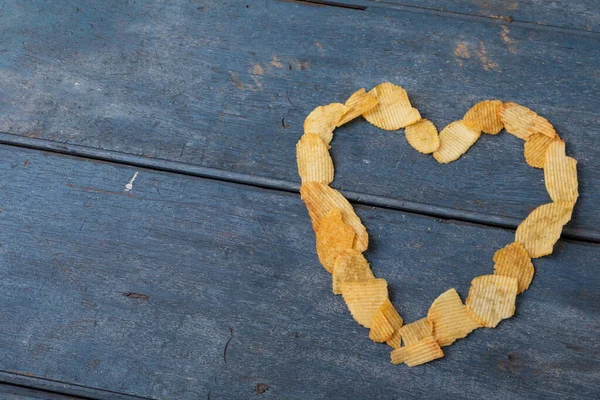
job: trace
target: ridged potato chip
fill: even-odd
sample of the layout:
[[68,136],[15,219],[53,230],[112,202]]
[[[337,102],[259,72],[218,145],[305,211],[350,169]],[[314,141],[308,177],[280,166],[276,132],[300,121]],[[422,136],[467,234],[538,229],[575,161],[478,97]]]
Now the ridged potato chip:
[[413,344],[425,338],[433,335],[433,324],[426,317],[403,326],[400,330],[400,335],[405,346]]
[[538,132],[550,137],[556,137],[556,131],[549,121],[528,108],[512,102],[505,102],[501,107],[499,111],[499,115],[507,132],[524,140],[526,140],[531,135]]
[[382,305],[388,298],[387,282],[383,279],[372,279],[372,280],[356,282],[344,282],[342,285],[342,296],[353,317],[358,323],[367,328],[370,328],[373,318]]
[[423,364],[430,361],[443,357],[444,355],[443,351],[433,335],[420,340],[417,342],[410,345],[395,349],[391,353],[391,363],[396,364],[404,363],[408,366],[411,367]]
[[534,133],[528,137],[524,145],[524,154],[527,164],[536,168],[544,168],[544,165],[546,157],[546,152],[549,146],[553,141],[558,140],[558,136],[550,137],[542,133]]
[[339,253],[335,261],[333,268],[332,280],[333,292],[335,294],[341,294],[341,287],[343,282],[363,281],[373,279],[375,279],[368,262],[359,250],[348,249]]
[[412,124],[421,119],[419,111],[411,106],[406,90],[389,82],[385,82],[374,87],[369,93],[377,98],[379,104],[362,114],[365,119],[375,126],[385,130],[396,130]]
[[449,163],[456,160],[470,148],[477,140],[481,136],[481,131],[476,131],[466,126],[462,120],[458,120],[451,123],[442,130],[439,135],[440,143],[439,149],[433,153],[434,158],[440,163]]
[[372,320],[369,334],[369,338],[375,342],[380,343],[384,342],[390,338],[391,338],[395,331],[395,330],[390,321],[386,317],[384,312],[380,308],[375,315]]
[[518,293],[521,293],[528,289],[534,274],[534,267],[528,252],[522,244],[517,242],[514,242],[495,252],[493,258],[494,264],[494,273],[497,275],[510,276],[517,279],[518,287]]
[[570,202],[575,203],[578,197],[577,162],[574,158],[565,156],[565,143],[562,139],[553,142],[548,146],[544,168],[545,185],[550,196],[554,202]]
[[333,137],[333,131],[341,118],[349,109],[344,104],[336,103],[332,103],[327,105],[315,108],[307,117],[304,122],[303,129],[304,127],[304,134],[309,133],[318,135],[327,145],[330,143]]
[[304,134],[296,145],[297,155],[298,172],[301,178],[302,183],[311,182],[317,182],[327,184],[331,183],[334,178],[334,165],[328,150],[328,147],[318,135],[314,134]]
[[376,326],[374,322],[372,324],[369,336],[374,342],[384,342],[390,340],[395,333],[399,331],[402,326],[403,322],[402,318],[396,310],[391,302],[387,298],[381,306],[374,318],[374,321],[381,315],[388,323],[379,322],[380,326],[376,328]]
[[315,182],[307,182],[301,186],[300,190],[301,198],[305,203],[312,221],[313,229],[317,232],[322,218],[334,208],[340,209],[342,213],[343,221],[354,229],[356,235],[353,248],[362,251],[366,250],[368,246],[368,235],[366,230],[350,204],[337,190],[331,188],[327,185]]
[[400,348],[401,346],[401,332],[400,334],[401,329],[394,332],[394,333],[386,342],[389,346],[395,349]]
[[[355,320],[364,327],[370,328],[369,337],[376,342],[385,342],[394,348],[391,354],[392,363],[405,363],[409,366],[415,366],[444,356],[442,348],[483,326],[494,328],[503,320],[514,315],[516,296],[529,288],[535,271],[531,259],[550,254],[564,226],[570,219],[578,196],[577,161],[565,155],[565,145],[549,122],[531,110],[515,103],[489,99],[475,104],[461,120],[452,122],[439,133],[431,122],[421,118],[418,110],[411,105],[408,95],[402,87],[385,82],[367,92],[361,89],[352,94],[345,104],[335,103],[315,108],[304,121],[304,135],[297,144],[298,171],[302,181],[300,193],[309,213],[316,236],[317,253],[323,266],[331,273],[334,293],[341,294]],[[459,158],[476,142],[483,132],[496,135],[502,128],[525,141],[524,155],[528,165],[544,169],[546,188],[553,202],[539,206],[517,227],[514,241],[494,254],[494,274],[480,276],[472,280],[468,296],[464,305],[455,289],[450,289],[436,298],[424,318],[404,326],[402,318],[388,298],[387,281],[376,278],[362,252],[368,248],[368,233],[350,204],[337,190],[327,186],[334,180],[334,167],[328,151],[334,128],[350,121],[362,114],[371,124],[388,131],[405,127],[407,140],[412,147],[425,154],[431,153],[439,163],[449,163]]]
[[485,133],[494,135],[500,132],[504,126],[498,114],[502,103],[500,100],[484,100],[474,105],[465,115],[463,119],[465,125],[476,131],[485,132]]
[[399,330],[403,324],[403,320],[388,298],[381,306],[380,310],[386,318],[390,323],[394,330],[395,331]]
[[538,258],[552,253],[553,247],[556,242],[559,238],[562,231],[563,227],[571,218],[573,207],[573,203],[562,202],[556,203],[553,202],[539,206],[531,212],[525,220],[521,222],[516,231],[515,240],[523,245],[532,258]]
[[341,210],[334,208],[329,211],[321,220],[319,227],[315,234],[316,236],[316,249],[318,257],[322,265],[328,272],[332,273],[336,259],[341,252],[352,248],[355,237],[355,233],[353,228],[343,222],[342,214]]
[[482,325],[472,317],[469,313],[466,306],[464,305],[455,289],[450,289],[438,297],[431,305],[427,315],[427,320],[433,324],[433,335],[441,346],[446,346],[451,344],[457,339],[464,338],[471,332]]
[[491,328],[495,328],[502,319],[510,318],[515,313],[515,304],[518,287],[517,278],[508,276],[494,275],[486,275],[477,277],[472,280],[466,303],[468,310],[475,319],[486,327]]
[[362,88],[351,95],[346,102],[345,105],[348,109],[337,124],[338,127],[350,121],[375,107],[379,103],[376,97],[370,93],[367,93],[364,88]]
[[440,141],[437,129],[433,123],[426,119],[421,119],[421,120],[406,127],[405,132],[406,138],[409,144],[416,150],[424,154],[429,154],[439,149],[440,145]]

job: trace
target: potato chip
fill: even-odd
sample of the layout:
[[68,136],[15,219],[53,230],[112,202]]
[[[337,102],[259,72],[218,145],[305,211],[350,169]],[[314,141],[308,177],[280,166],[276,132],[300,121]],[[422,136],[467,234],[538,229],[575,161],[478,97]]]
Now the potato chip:
[[406,127],[405,132],[406,138],[409,144],[416,150],[424,154],[429,154],[439,149],[440,145],[440,141],[437,129],[433,123],[426,119],[421,119],[421,120]]
[[[570,219],[578,196],[577,161],[565,155],[565,145],[547,120],[529,109],[515,103],[487,100],[475,104],[461,120],[452,122],[439,133],[432,122],[421,118],[418,110],[412,106],[406,91],[401,87],[385,81],[368,92],[361,89],[352,94],[345,104],[335,103],[315,108],[304,121],[304,135],[297,144],[298,171],[302,181],[300,194],[307,207],[316,236],[317,253],[323,266],[331,273],[334,293],[341,294],[355,320],[364,327],[370,328],[369,337],[376,342],[385,342],[395,349],[391,353],[392,362],[415,366],[444,356],[443,348],[482,326],[495,327],[504,319],[514,315],[516,296],[528,289],[535,271],[531,259],[550,254],[565,225]],[[405,326],[401,317],[388,298],[387,281],[376,278],[362,252],[368,248],[368,234],[352,206],[338,191],[328,186],[334,180],[334,166],[328,151],[335,127],[345,124],[362,114],[372,124],[387,131],[405,127],[408,143],[421,153],[430,154],[440,163],[449,163],[461,157],[479,138],[482,132],[495,135],[504,128],[510,133],[525,140],[524,155],[528,165],[544,169],[546,188],[553,202],[537,207],[517,228],[514,241],[494,254],[494,274],[481,276],[472,280],[465,305],[455,289],[448,290],[434,300],[426,317]]]
[[352,315],[357,322],[366,328],[370,328],[373,318],[382,305],[388,298],[387,282],[383,279],[372,279],[372,280],[356,282],[344,282],[342,285],[342,295],[345,302]]
[[476,131],[466,126],[462,120],[458,120],[451,123],[442,130],[439,135],[440,143],[439,149],[433,153],[434,158],[440,163],[448,163],[456,160],[470,148],[477,140],[481,136],[481,131]]
[[534,268],[527,250],[519,242],[514,242],[495,252],[493,257],[495,274],[497,275],[510,276],[517,279],[518,287],[518,293],[521,293],[528,289],[534,274]]
[[399,330],[403,324],[403,320],[393,305],[388,298],[383,304],[380,309],[380,310],[384,315],[390,323],[394,330],[395,331]]
[[553,247],[556,242],[559,238],[564,225],[570,220],[573,208],[573,203],[560,202],[558,203],[550,203],[542,205],[533,210],[524,221],[521,222],[516,231],[515,240],[523,245],[532,258],[538,258],[552,253]]
[[307,182],[301,186],[300,190],[301,198],[305,203],[312,221],[313,229],[317,232],[322,218],[333,208],[341,209],[343,221],[354,229],[356,235],[353,248],[362,251],[366,250],[368,246],[368,235],[366,230],[350,204],[337,190],[331,188],[327,185],[315,182]]
[[575,203],[579,195],[578,188],[577,170],[576,168],[577,162],[574,158],[565,156],[565,142],[562,140],[556,140],[548,146],[544,168],[545,185],[550,196],[554,202],[568,202]]
[[330,143],[333,137],[333,131],[341,117],[349,110],[345,105],[338,103],[332,103],[327,105],[315,108],[307,117],[304,122],[304,134],[309,133],[318,135],[327,145]]
[[322,265],[328,272],[332,273],[336,259],[341,252],[352,248],[355,237],[355,233],[353,228],[343,222],[342,214],[341,210],[334,208],[325,215],[322,219],[319,228],[316,232],[316,249],[318,257]]
[[341,287],[343,282],[363,281],[373,279],[375,279],[368,262],[359,250],[348,249],[339,253],[335,261],[333,268],[332,280],[333,292],[335,294],[341,294]]
[[466,306],[473,317],[480,323],[489,328],[495,328],[502,319],[510,318],[515,313],[515,304],[518,287],[517,278],[509,276],[495,275],[483,275],[473,279],[466,302]]
[[372,124],[384,130],[396,130],[407,126],[421,119],[421,117],[417,109],[411,106],[407,93],[402,87],[393,84],[389,82],[385,82],[373,88],[369,93],[376,97],[378,101],[378,105],[363,113],[363,117]]
[[432,322],[428,321],[426,317],[416,321],[409,324],[403,326],[399,331],[405,346],[413,344],[425,338],[433,335],[433,326]]
[[389,300],[382,305],[382,310],[384,310],[386,317],[391,324],[394,329],[394,333],[391,337],[386,340],[386,343],[393,348],[397,348],[401,347],[401,332],[403,325],[403,321],[401,317],[397,312]]
[[380,309],[375,315],[372,320],[369,334],[369,338],[375,342],[380,343],[384,342],[389,339],[393,335],[395,331],[389,320],[388,320],[384,314]]
[[443,351],[433,335],[420,340],[417,342],[410,345],[398,348],[391,352],[391,363],[396,364],[404,363],[408,366],[411,367],[423,364],[430,361],[443,357],[444,355]]
[[337,124],[338,127],[350,121],[366,112],[370,110],[378,104],[378,100],[375,96],[371,94],[366,92],[364,88],[362,88],[351,95],[346,102],[345,105],[348,109]]
[[334,178],[334,166],[330,155],[328,151],[328,147],[318,135],[312,134],[304,134],[296,146],[297,156],[298,172],[301,178],[302,183],[311,182],[317,182],[327,184],[331,183]]
[[548,147],[553,141],[558,140],[558,136],[553,137],[549,137],[541,133],[534,133],[528,137],[524,145],[524,154],[527,164],[536,168],[543,168],[546,157],[546,151]]
[[500,100],[485,100],[474,105],[465,115],[463,119],[465,125],[476,131],[483,132],[494,135],[500,132],[504,126],[498,114],[502,103]]
[[465,338],[470,332],[482,326],[469,314],[466,307],[462,302],[458,294],[455,289],[450,289],[438,297],[432,304],[427,315],[427,320],[433,324],[433,335],[441,346],[446,346],[452,344],[456,339]]
[[499,111],[499,115],[507,132],[526,141],[532,134],[539,132],[549,137],[555,137],[556,133],[555,129],[547,120],[528,108],[512,102],[505,102],[501,107]]
[[394,333],[386,342],[389,346],[395,349],[400,348],[401,346],[401,332],[400,334],[401,329],[394,332]]

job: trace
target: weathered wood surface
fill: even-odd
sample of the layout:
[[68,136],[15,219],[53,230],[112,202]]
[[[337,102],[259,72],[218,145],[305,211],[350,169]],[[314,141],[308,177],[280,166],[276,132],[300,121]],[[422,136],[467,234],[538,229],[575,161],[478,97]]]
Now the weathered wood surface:
[[[459,117],[476,101],[493,97],[523,103],[549,118],[568,143],[568,153],[578,159],[582,194],[569,235],[600,241],[600,214],[595,211],[600,200],[597,135],[598,125],[599,35],[593,32],[566,32],[546,26],[506,24],[501,21],[379,5],[360,10],[270,0],[245,3],[221,0],[193,2],[174,1],[154,3],[142,2],[4,2],[0,16],[3,38],[0,66],[0,129],[3,143],[36,137],[110,152],[115,158],[135,156],[150,163],[174,162],[208,176],[233,175],[252,184],[266,178],[290,190],[297,187],[294,149],[305,115],[316,105],[343,100],[354,90],[388,80],[404,85],[422,114],[441,127]],[[541,171],[529,168],[523,161],[521,141],[509,135],[485,136],[460,160],[445,167],[411,149],[401,133],[382,132],[361,120],[341,129],[333,145],[337,187],[371,196],[375,204],[513,227],[532,209],[547,200]],[[573,7],[586,7],[589,2],[575,2]]]
[[[258,382],[269,385],[264,397],[293,399],[404,398],[597,398],[600,372],[598,340],[600,300],[597,266],[600,261],[600,244],[560,241],[553,255],[535,261],[537,272],[531,288],[519,298],[516,316],[493,330],[479,330],[448,348],[444,359],[413,370],[389,364],[389,348],[369,341],[366,330],[354,323],[340,298],[331,293],[329,276],[317,261],[309,218],[298,195],[206,179],[159,172],[0,145],[0,305],[0,369],[3,381],[36,382],[35,377],[150,398],[215,399],[252,398]],[[408,322],[424,316],[433,298],[453,286],[464,296],[472,277],[492,271],[491,254],[514,238],[510,230],[436,219],[392,210],[360,206],[356,208],[373,238],[368,255],[376,274],[389,280],[393,301]],[[96,391],[95,398],[115,398],[115,394]],[[130,191],[125,186],[138,171]]]
[[64,395],[47,391],[42,391],[21,386],[4,384],[0,383],[0,400],[34,400],[38,399],[49,400],[82,400],[82,397],[77,397]]
[[411,7],[425,11],[443,11],[468,15],[502,19],[516,23],[533,23],[537,25],[600,32],[600,14],[598,10],[598,4],[596,0],[579,0],[575,1],[563,0],[482,0],[451,1],[441,0],[344,0],[339,2],[368,6],[386,6],[393,5]]

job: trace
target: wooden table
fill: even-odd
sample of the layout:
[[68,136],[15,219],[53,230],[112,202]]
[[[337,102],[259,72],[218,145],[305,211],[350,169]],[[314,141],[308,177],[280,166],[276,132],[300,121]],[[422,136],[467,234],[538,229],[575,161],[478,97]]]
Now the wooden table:
[[[423,0],[338,0],[334,2],[258,0],[0,2],[0,398],[199,399],[239,399],[260,397],[277,399],[532,398],[599,398],[600,381],[600,278],[600,148],[599,141],[600,17],[596,1],[483,0],[461,1]],[[318,264],[308,215],[298,195],[295,149],[305,115],[318,105],[343,100],[359,87],[369,88],[386,80],[405,86],[417,108],[440,128],[460,117],[475,102],[492,97],[524,104],[548,118],[567,143],[567,152],[578,160],[581,196],[573,218],[551,256],[535,260],[536,274],[531,288],[518,299],[516,316],[493,329],[480,329],[446,349],[446,358],[417,368],[390,365],[388,347],[369,341],[366,330],[354,323],[341,299],[331,293],[329,274]],[[375,274],[389,280],[392,300],[407,322],[421,318],[437,295],[454,286],[465,298],[471,277],[491,272],[493,252],[513,240],[515,226],[536,206],[548,201],[541,171],[525,165],[521,141],[512,135],[485,136],[461,159],[444,167],[409,147],[402,132],[384,132],[360,119],[338,130],[331,150],[336,166],[335,186],[350,198],[371,235],[369,255]]]

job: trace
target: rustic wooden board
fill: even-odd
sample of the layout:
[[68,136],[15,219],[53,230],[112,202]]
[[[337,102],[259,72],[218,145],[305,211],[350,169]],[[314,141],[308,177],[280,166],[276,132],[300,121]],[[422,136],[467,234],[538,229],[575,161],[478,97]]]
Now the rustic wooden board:
[[[290,399],[349,398],[595,398],[598,392],[600,366],[597,334],[599,327],[598,265],[600,245],[561,240],[553,255],[534,261],[538,271],[531,288],[519,298],[517,315],[494,330],[479,330],[446,350],[447,358],[413,370],[389,364],[389,348],[368,341],[367,331],[352,321],[341,299],[331,293],[329,276],[317,262],[309,219],[298,195],[206,179],[159,172],[0,145],[0,321],[0,368],[2,380],[35,384],[39,379],[82,385],[73,388],[101,389],[150,398],[250,398],[259,382],[270,386],[263,396]],[[356,209],[370,231],[372,241],[368,256],[377,275],[388,279],[393,301],[408,322],[423,316],[432,300],[444,290],[455,286],[464,297],[471,277],[490,272],[493,252],[513,239],[513,231],[437,219],[391,210],[361,206]],[[115,398],[115,394],[97,391],[93,398]],[[130,191],[125,185],[135,176]]]
[[[2,3],[3,55],[0,59],[0,129],[3,143],[40,138],[112,153],[112,158],[139,157],[143,165],[178,162],[183,173],[198,169],[206,176],[236,175],[236,179],[259,185],[264,178],[293,191],[297,186],[294,150],[304,117],[314,106],[344,99],[354,90],[388,80],[404,85],[423,114],[441,127],[462,115],[475,101],[495,97],[524,103],[549,118],[568,143],[568,153],[578,159],[582,194],[571,229],[574,236],[600,241],[600,214],[595,211],[600,198],[599,147],[595,144],[598,121],[598,34],[591,32],[567,32],[545,26],[509,24],[487,18],[476,18],[377,5],[363,11],[338,7],[314,7],[296,2],[267,1],[246,3],[224,0],[192,2],[175,1],[157,4],[112,2],[60,2]],[[332,151],[338,170],[335,186],[369,196],[374,204],[513,227],[532,209],[547,200],[540,172],[524,165],[521,141],[509,135],[484,136],[464,158],[444,168],[410,148],[400,133],[382,132],[360,120],[340,130]]]
[[484,17],[502,19],[516,23],[533,23],[537,25],[600,32],[600,16],[597,2],[593,0],[579,0],[575,1],[563,0],[554,1],[538,0],[476,0],[456,1],[434,0],[344,0],[339,2],[365,6],[369,7],[394,5],[402,7],[412,7],[424,11],[438,11]]
[[0,400],[33,400],[37,399],[50,400],[81,400],[84,398],[78,397],[68,396],[47,391],[43,391],[20,386],[15,385],[1,384],[0,382]]

